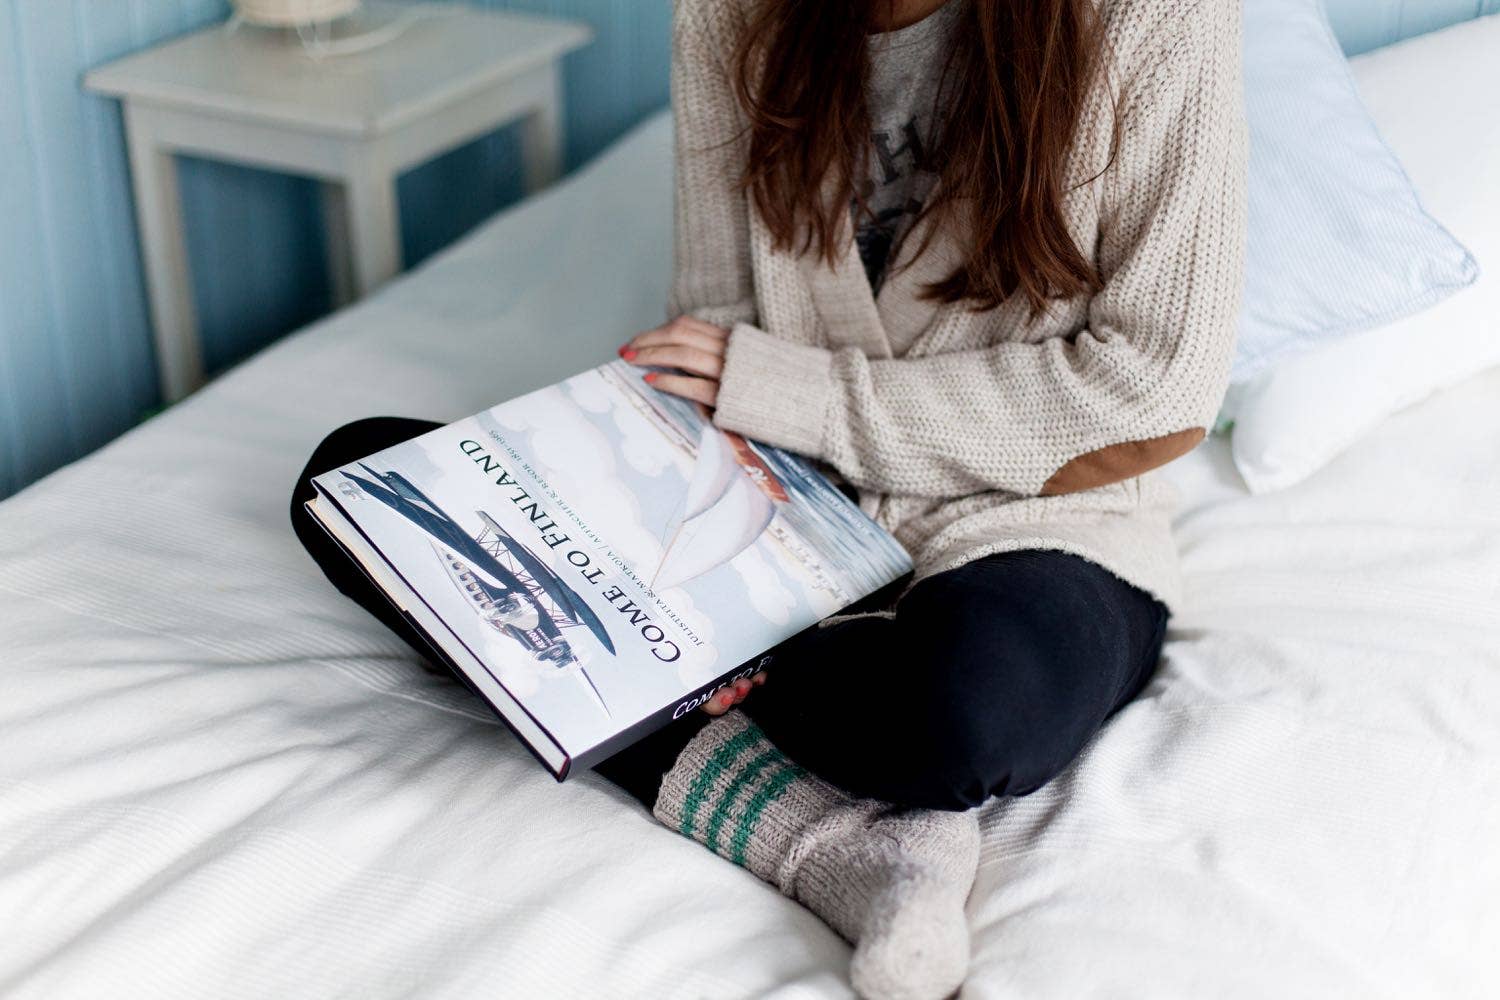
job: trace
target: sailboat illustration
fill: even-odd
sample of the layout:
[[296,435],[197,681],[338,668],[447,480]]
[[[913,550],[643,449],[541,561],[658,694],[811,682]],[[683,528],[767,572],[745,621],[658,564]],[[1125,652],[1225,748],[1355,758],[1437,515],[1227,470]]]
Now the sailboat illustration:
[[705,414],[696,450],[695,462],[681,513],[649,585],[655,590],[679,586],[728,561],[753,544],[774,518],[777,503],[789,500],[784,489],[745,440],[739,435],[721,431],[709,422]]

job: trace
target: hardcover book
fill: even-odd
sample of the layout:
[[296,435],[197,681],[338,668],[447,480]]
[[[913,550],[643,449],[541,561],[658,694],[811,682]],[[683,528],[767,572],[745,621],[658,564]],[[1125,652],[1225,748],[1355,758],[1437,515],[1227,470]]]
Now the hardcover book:
[[702,705],[721,687],[754,673],[770,650],[824,618],[898,587],[913,570],[906,551],[804,458],[715,428],[705,407],[649,387],[640,368],[616,360],[319,476],[310,512],[428,641],[433,651],[485,701],[560,781]]

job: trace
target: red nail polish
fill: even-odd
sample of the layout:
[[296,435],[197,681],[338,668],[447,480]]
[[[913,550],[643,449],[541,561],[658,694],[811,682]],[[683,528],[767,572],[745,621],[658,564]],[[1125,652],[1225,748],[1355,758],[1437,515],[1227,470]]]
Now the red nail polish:
[[733,704],[734,698],[733,694],[729,692],[726,692],[719,696],[719,701],[722,706],[727,708]]
[[653,382],[657,377],[658,373],[654,372],[649,372],[643,376],[644,381],[649,383]]
[[635,349],[628,347],[622,347],[619,352],[620,356],[625,360],[629,361],[634,359],[638,353]]

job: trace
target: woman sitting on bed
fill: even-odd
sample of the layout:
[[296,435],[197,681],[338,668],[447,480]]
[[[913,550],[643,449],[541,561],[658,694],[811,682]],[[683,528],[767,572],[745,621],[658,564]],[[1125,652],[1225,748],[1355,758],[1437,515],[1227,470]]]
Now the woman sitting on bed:
[[[670,826],[779,886],[856,943],[853,982],[866,995],[942,996],[962,982],[969,947],[963,908],[978,865],[977,807],[993,795],[1025,795],[1055,778],[1154,672],[1178,587],[1166,489],[1146,474],[1194,447],[1215,415],[1226,382],[1235,327],[1242,258],[1244,141],[1239,99],[1237,3],[1218,0],[677,0],[673,79],[677,145],[677,268],[670,324],[638,335],[620,350],[627,361],[674,370],[647,376],[658,389],[714,406],[718,426],[816,458],[914,554],[917,579],[892,606],[833,618],[777,652],[768,671],[724,694],[694,725],[674,724],[598,767]],[[360,422],[331,436],[309,465],[309,477],[435,426],[388,420]],[[298,513],[305,540],[343,589],[380,614],[381,599]]]

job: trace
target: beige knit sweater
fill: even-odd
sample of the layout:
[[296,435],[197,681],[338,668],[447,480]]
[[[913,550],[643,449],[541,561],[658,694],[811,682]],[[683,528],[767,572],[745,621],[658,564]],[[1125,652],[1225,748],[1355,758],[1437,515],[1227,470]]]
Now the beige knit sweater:
[[[1067,214],[1077,244],[1091,250],[1105,285],[1099,293],[1057,302],[1035,319],[1018,299],[986,312],[922,299],[921,286],[952,272],[955,234],[940,231],[920,259],[909,260],[925,233],[910,234],[877,298],[871,291],[847,225],[844,251],[832,268],[817,255],[778,251],[739,182],[744,162],[744,123],[726,74],[736,30],[752,0],[677,0],[673,79],[677,149],[676,272],[670,308],[731,329],[715,420],[721,427],[810,456],[858,487],[861,507],[900,539],[916,560],[918,579],[992,552],[1028,548],[1063,550],[1088,558],[1174,607],[1181,589],[1168,521],[1175,497],[1150,471],[1194,447],[1211,424],[1227,383],[1242,276],[1246,145],[1241,96],[1239,0],[1101,0],[1111,46],[1111,93],[1101,86],[1075,142]],[[1091,183],[1108,160],[1113,113],[1123,125],[1117,162]],[[901,357],[892,356],[891,338],[911,344]]]

